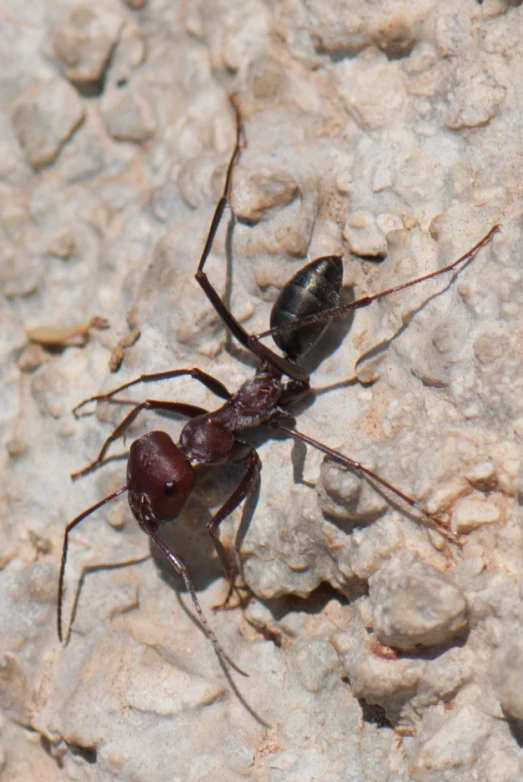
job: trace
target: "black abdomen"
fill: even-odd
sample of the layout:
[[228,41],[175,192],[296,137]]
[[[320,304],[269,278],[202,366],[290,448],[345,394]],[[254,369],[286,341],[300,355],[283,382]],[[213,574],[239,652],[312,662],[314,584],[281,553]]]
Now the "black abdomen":
[[[270,324],[274,329],[286,324],[298,323],[301,319],[322,313],[338,305],[343,273],[342,260],[340,256],[325,256],[312,261],[296,273],[285,285],[272,308]],[[332,318],[315,322],[310,322],[277,332],[273,336],[274,341],[287,356],[293,359],[303,356],[314,346],[330,323]]]

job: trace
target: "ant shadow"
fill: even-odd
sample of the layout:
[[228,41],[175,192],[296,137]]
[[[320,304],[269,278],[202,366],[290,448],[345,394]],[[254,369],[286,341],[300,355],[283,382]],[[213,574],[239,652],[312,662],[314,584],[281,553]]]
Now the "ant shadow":
[[512,737],[516,742],[520,748],[523,748],[523,720],[517,719],[511,716],[510,717],[505,715],[505,717],[510,733]]
[[[81,594],[84,588],[87,577],[93,573],[111,571],[142,563],[152,558],[162,578],[175,592],[178,603],[186,615],[195,626],[205,634],[204,630],[197,618],[183,600],[181,594],[186,592],[183,582],[168,566],[151,539],[149,545],[150,553],[143,556],[115,563],[92,565],[83,568],[76,589],[71,614],[70,622],[64,637],[64,644],[68,644],[78,611]],[[216,655],[219,664],[232,690],[243,706],[258,724],[267,729],[271,727],[250,705],[232,677],[230,668],[220,656]],[[203,583],[205,576],[210,580],[215,580],[220,569],[220,563],[211,557],[210,552],[203,566],[190,561],[189,565],[198,578],[193,578],[196,588],[202,589],[207,585]],[[89,763],[96,762],[96,749],[92,757],[93,748],[84,748],[79,746],[77,754],[84,756],[87,752],[88,757],[84,757]],[[189,561],[189,557],[185,556],[185,562]],[[187,551],[194,551],[190,547]],[[211,543],[210,548],[214,551]],[[177,540],[176,545],[181,541]]]
[[[202,468],[197,477],[197,491],[190,497],[185,509],[174,523],[166,524],[161,531],[161,536],[164,541],[182,560],[188,570],[196,590],[201,591],[217,580],[224,580],[224,593],[226,589],[225,574],[206,526],[211,520],[218,509],[232,493],[238,484],[245,467],[240,463]],[[185,593],[186,589],[182,578],[178,575],[151,541],[151,554],[163,580],[178,593]],[[254,514],[259,492],[259,480],[241,507],[241,517],[239,530],[246,530]],[[229,557],[233,553],[237,561],[239,545],[238,531],[234,538],[233,546],[228,548]],[[233,562],[238,569],[238,561]]]
[[70,614],[70,619],[64,637],[64,645],[68,644],[74,627],[80,601],[81,595],[84,590],[85,584],[87,577],[94,573],[111,571],[125,568],[137,564],[141,564],[150,558],[150,554],[146,554],[138,557],[112,563],[105,563],[83,566],[80,577],[77,582],[74,598]]
[[[230,668],[220,656],[216,655],[219,664],[222,671],[228,682],[231,689],[242,705],[255,721],[265,729],[269,729],[273,726],[263,719],[248,702],[246,697],[241,691],[232,677]],[[179,605],[191,622],[200,630],[205,632],[198,620],[183,601],[179,592],[176,595]]]
[[[356,370],[367,361],[374,359],[387,351],[393,343],[403,335],[417,315],[421,313],[431,302],[449,290],[453,285],[455,281],[462,273],[467,266],[472,262],[473,258],[471,258],[452,274],[449,279],[441,289],[425,297],[415,309],[411,312],[407,318],[404,318],[401,324],[393,334],[371,348],[357,359],[355,366]],[[373,385],[373,381],[369,383],[362,383],[362,385]]]

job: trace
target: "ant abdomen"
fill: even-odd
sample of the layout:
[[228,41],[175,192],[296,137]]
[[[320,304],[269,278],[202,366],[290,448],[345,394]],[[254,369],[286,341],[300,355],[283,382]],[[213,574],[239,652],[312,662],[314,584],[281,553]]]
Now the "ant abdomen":
[[294,324],[307,317],[322,313],[338,306],[343,276],[342,260],[340,256],[324,256],[314,260],[299,270],[284,286],[272,308],[270,323],[271,329],[280,329],[273,334],[273,339],[280,349],[291,359],[299,358],[306,354],[318,341],[329,325],[331,319],[323,319],[318,322],[308,322],[301,326],[296,325],[285,330],[280,327],[290,324]]

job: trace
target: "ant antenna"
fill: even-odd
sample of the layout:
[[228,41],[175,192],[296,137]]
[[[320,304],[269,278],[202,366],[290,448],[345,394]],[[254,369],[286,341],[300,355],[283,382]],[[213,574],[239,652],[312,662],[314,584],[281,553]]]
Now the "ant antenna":
[[[183,563],[166,545],[159,537],[153,528],[146,509],[147,499],[143,494],[140,498],[141,510],[140,527],[147,533],[178,574],[183,578],[185,585],[191,597],[200,623],[211,642],[219,658],[225,662],[242,676],[248,677],[247,673],[236,664],[225,651],[211,628],[204,614],[197,597],[195,588]],[[57,597],[57,630],[59,641],[63,642],[62,619],[62,613],[64,586],[64,578],[70,532],[82,521],[104,505],[128,491],[128,486],[124,486],[93,505],[74,518],[65,528],[59,577]]]

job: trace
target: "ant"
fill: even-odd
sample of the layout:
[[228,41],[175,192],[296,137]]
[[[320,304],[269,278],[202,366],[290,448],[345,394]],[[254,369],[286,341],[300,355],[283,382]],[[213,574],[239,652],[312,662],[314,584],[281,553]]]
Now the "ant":
[[[134,406],[103,444],[95,460],[71,476],[74,480],[91,472],[103,464],[110,444],[124,435],[132,423],[144,409],[183,415],[189,419],[183,427],[177,445],[164,431],[151,431],[133,442],[128,455],[126,484],[78,515],[65,528],[57,597],[57,634],[62,641],[62,609],[65,567],[70,533],[84,519],[126,491],[131,510],[141,529],[149,536],[184,582],[194,604],[197,615],[218,656],[240,674],[248,676],[226,653],[204,616],[187,569],[175,552],[170,550],[159,535],[160,527],[178,517],[194,488],[196,467],[238,462],[246,464],[244,473],[234,491],[206,525],[228,580],[229,588],[222,606],[226,606],[235,588],[235,569],[218,535],[219,526],[245,499],[259,478],[261,462],[256,449],[240,437],[241,431],[264,425],[321,451],[330,459],[365,478],[406,505],[439,531],[449,541],[459,540],[447,522],[426,510],[415,500],[361,464],[297,430],[295,417],[286,409],[310,392],[309,376],[298,362],[318,342],[334,316],[346,311],[367,306],[375,301],[445,273],[461,271],[492,238],[499,229],[497,224],[475,245],[457,260],[443,268],[377,294],[366,296],[346,304],[339,304],[342,281],[342,258],[337,255],[321,257],[307,264],[286,283],[272,308],[269,330],[255,336],[247,332],[224,303],[208,278],[204,268],[229,199],[232,175],[241,147],[242,123],[238,109],[233,101],[236,120],[236,140],[226,173],[222,194],[216,206],[195,276],[196,280],[233,337],[259,361],[255,375],[232,394],[220,380],[197,368],[169,370],[140,376],[106,393],[92,396],[78,404],[73,411],[76,417],[84,405],[102,400],[129,403],[115,398],[116,394],[138,384],[190,375],[225,403],[212,412],[188,403],[147,399]],[[283,356],[263,344],[259,339],[271,335]]]

